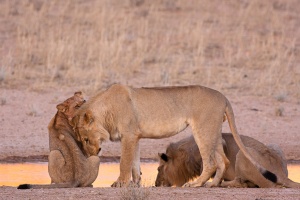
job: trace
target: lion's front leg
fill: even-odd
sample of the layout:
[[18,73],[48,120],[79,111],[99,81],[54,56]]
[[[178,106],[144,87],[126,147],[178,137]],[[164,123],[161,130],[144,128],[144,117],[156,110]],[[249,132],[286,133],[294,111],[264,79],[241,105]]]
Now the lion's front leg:
[[137,185],[138,186],[140,186],[141,176],[142,172],[141,174],[140,163],[140,156],[139,141],[136,146],[136,150],[135,151],[133,163],[132,174],[133,183]]
[[122,148],[121,149],[120,171],[120,173],[119,178],[110,186],[115,187],[119,187],[128,186],[130,182],[132,170],[133,168],[133,162],[135,155],[136,148],[138,144],[138,138],[132,136],[124,135],[124,136],[121,141]]

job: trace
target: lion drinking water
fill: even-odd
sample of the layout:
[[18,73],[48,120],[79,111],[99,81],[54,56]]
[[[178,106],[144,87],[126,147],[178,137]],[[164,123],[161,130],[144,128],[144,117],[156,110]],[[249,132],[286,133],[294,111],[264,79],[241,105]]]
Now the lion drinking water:
[[72,96],[57,106],[57,112],[54,118],[50,122],[48,126],[49,134],[49,142],[50,150],[48,168],[49,175],[50,175],[52,184],[48,185],[36,185],[24,184],[19,186],[18,189],[41,188],[83,187],[90,186],[94,182],[97,177],[99,168],[100,160],[99,156],[92,156],[88,158],[84,156],[80,147],[74,138],[75,136],[73,128],[69,123],[77,109],[85,102],[81,93],[82,92],[77,92]]
[[73,125],[87,155],[98,155],[102,142],[109,139],[113,141],[121,140],[121,147],[120,174],[116,182],[113,183],[112,187],[120,187],[124,185],[128,185],[132,176],[134,182],[139,183],[140,177],[139,164],[139,139],[144,138],[153,138],[158,139],[172,136],[180,132],[190,125],[192,129],[194,138],[201,153],[203,164],[203,170],[199,178],[193,182],[184,185],[194,187],[204,185],[211,176],[216,172],[213,181],[208,186],[218,186],[220,183],[229,163],[223,149],[221,132],[224,112],[227,118],[230,128],[239,148],[243,153],[266,178],[276,182],[276,175],[262,167],[252,156],[245,147],[237,131],[235,123],[233,111],[231,105],[225,96],[219,92],[215,90],[201,86],[166,87],[150,88],[134,88],[122,85],[116,84],[110,87],[105,91],[99,93],[92,98],[80,108],[72,121]]
[[[242,153],[240,152],[238,147],[231,134],[227,133],[222,133],[223,141],[223,146],[225,153],[229,160],[230,164],[223,177],[225,181],[221,183],[221,186],[226,187],[252,187],[257,186],[262,188],[279,187],[287,187],[300,188],[300,184],[292,181],[288,178],[287,163],[282,152],[279,147],[274,146],[266,146],[260,142],[250,137],[245,136],[241,136],[242,141],[256,160],[264,167],[272,170],[278,178],[277,183],[274,183],[264,178]],[[189,137],[175,143],[171,143],[167,148],[165,153],[160,153],[160,164],[158,168],[158,172],[155,184],[157,187],[162,186],[170,187],[171,186],[181,186],[190,180],[200,175],[202,170],[202,159],[198,148],[193,137]]]

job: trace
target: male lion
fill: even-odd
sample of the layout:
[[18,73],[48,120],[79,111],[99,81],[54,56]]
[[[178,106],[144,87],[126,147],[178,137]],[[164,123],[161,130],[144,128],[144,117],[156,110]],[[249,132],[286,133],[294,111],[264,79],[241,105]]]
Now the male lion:
[[41,188],[83,187],[90,186],[94,182],[97,177],[100,163],[100,158],[97,156],[92,156],[88,158],[84,156],[75,139],[74,140],[75,135],[72,127],[69,123],[75,112],[85,101],[82,96],[81,92],[77,92],[72,96],[57,106],[57,112],[54,118],[50,122],[48,126],[49,134],[49,142],[50,150],[48,168],[49,176],[50,174],[52,184],[48,185],[36,185],[24,184],[19,186],[18,189]]
[[221,132],[224,113],[226,114],[232,133],[240,149],[251,162],[258,168],[259,172],[271,180],[276,181],[276,176],[257,163],[248,152],[241,140],[236,129],[232,107],[226,97],[216,90],[200,86],[165,87],[151,88],[136,88],[115,84],[105,91],[98,94],[80,108],[72,121],[79,139],[83,144],[83,148],[87,155],[97,155],[102,142],[109,139],[113,141],[117,140],[121,140],[122,151],[121,149],[120,174],[116,182],[113,183],[112,187],[119,187],[129,184],[132,172],[134,182],[139,182],[140,175],[139,168],[139,147],[138,142],[140,138],[163,138],[172,136],[182,131],[189,125],[192,127],[193,135],[202,155],[203,163],[203,171],[200,177],[196,181],[185,185],[193,187],[204,185],[214,172],[216,172],[214,179],[209,186],[218,186],[229,163],[223,150]]
[[[300,184],[292,181],[288,178],[287,163],[282,151],[279,147],[270,146],[268,147],[253,138],[245,136],[240,136],[243,142],[250,152],[261,165],[273,171],[278,178],[278,182],[274,183],[266,179],[260,174],[249,160],[245,158],[243,154],[240,152],[238,147],[231,134],[227,133],[222,133],[223,142],[223,146],[225,153],[229,160],[230,164],[223,177],[226,181],[221,183],[221,187],[252,187],[257,186],[262,188],[279,187],[285,187],[300,188]],[[202,170],[202,159],[196,143],[193,137],[188,137],[175,143],[171,143],[167,148],[165,153],[160,153],[160,164],[158,168],[158,172],[155,184],[156,187],[163,186],[167,187],[174,186],[181,186],[190,180],[200,175]]]

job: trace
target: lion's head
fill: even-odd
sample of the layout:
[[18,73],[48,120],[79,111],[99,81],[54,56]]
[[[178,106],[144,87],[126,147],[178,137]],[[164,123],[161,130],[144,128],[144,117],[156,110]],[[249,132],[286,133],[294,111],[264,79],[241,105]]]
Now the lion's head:
[[82,92],[78,91],[80,92],[75,92],[73,96],[69,98],[62,103],[58,104],[56,107],[58,111],[59,112],[63,113],[67,118],[70,123],[73,117],[74,117],[75,113],[85,102],[84,98],[83,97]]
[[182,155],[178,155],[176,151],[175,153],[177,154],[170,155],[164,154],[166,153],[161,153],[159,154],[160,160],[160,164],[159,164],[157,177],[155,182],[155,186],[158,187],[162,187],[181,186],[188,181],[185,176],[186,170],[185,165],[185,161]]
[[168,187],[173,186],[181,186],[190,180],[201,174],[202,168],[202,160],[197,146],[192,138],[188,138],[177,143],[171,143],[168,147],[165,153],[159,153],[160,163],[158,168],[158,172],[157,177],[155,182],[155,186],[159,187],[160,186]]
[[102,142],[108,140],[110,137],[108,132],[105,127],[105,120],[103,120],[105,116],[101,115],[96,117],[91,109],[85,106],[82,106],[78,111],[76,115],[73,118],[71,123],[74,128],[75,132],[77,135],[77,140],[81,142],[82,143],[84,152],[87,156],[98,155],[101,150],[101,146]]
[[160,163],[158,169],[157,168],[158,172],[157,177],[155,182],[155,186],[158,187],[169,187],[173,185],[171,180],[169,180],[169,176],[167,175],[169,170],[168,165],[167,163],[169,159],[167,155],[164,153],[159,153]]

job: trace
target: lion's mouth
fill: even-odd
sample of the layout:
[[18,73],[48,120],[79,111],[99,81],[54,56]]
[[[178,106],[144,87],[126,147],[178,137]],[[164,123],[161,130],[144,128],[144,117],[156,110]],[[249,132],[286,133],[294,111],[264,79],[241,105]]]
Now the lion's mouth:
[[102,148],[99,148],[97,155],[100,157],[102,154],[102,150],[101,152]]

